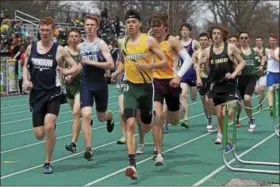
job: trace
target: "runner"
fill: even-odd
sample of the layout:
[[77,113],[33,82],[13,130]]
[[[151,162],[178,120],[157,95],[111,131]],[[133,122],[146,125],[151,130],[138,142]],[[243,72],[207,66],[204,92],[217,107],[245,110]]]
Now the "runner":
[[99,28],[99,18],[94,15],[87,15],[84,20],[85,24],[86,39],[83,43],[79,44],[80,53],[82,57],[82,69],[80,94],[82,118],[82,127],[84,138],[86,150],[84,154],[84,158],[90,162],[93,158],[94,154],[92,150],[92,131],[91,126],[92,108],[95,100],[97,119],[102,122],[107,120],[107,130],[109,133],[113,131],[114,127],[114,121],[112,112],[107,110],[108,102],[108,85],[106,79],[104,75],[106,70],[114,68],[113,60],[108,47],[104,41],[97,37],[97,31]]
[[[137,109],[140,109],[141,119],[145,133],[150,130],[153,116],[153,92],[154,92],[152,83],[153,79],[153,69],[164,68],[167,66],[167,60],[164,54],[160,49],[155,39],[152,37],[140,32],[140,27],[142,26],[140,13],[134,10],[128,10],[125,15],[125,19],[127,30],[127,36],[124,43],[122,53],[121,60],[124,64],[125,76],[124,100],[123,104],[124,110],[124,116],[126,123],[126,140],[129,164],[124,173],[133,180],[137,179],[137,175],[135,155],[135,138],[134,131],[136,120]],[[152,55],[154,54],[161,60],[157,63],[152,63]]]
[[266,83],[267,65],[267,61],[266,57],[268,54],[268,48],[265,47],[263,43],[263,38],[262,36],[258,36],[257,38],[256,36],[256,46],[257,47],[253,48],[257,56],[256,57],[258,62],[258,66],[262,65],[261,64],[261,60],[264,56],[265,60],[265,62],[263,67],[263,71],[262,72],[258,72],[257,74],[259,78],[257,81],[255,88],[255,93],[258,94],[259,94],[259,111],[263,110],[262,109],[262,104],[265,97],[265,89]]
[[[256,55],[253,49],[249,45],[249,43],[250,37],[248,32],[242,32],[239,34],[239,38],[241,49],[240,47],[242,57],[246,63],[246,65],[239,76],[238,77],[238,87],[241,97],[243,101],[245,110],[247,115],[249,119],[249,123],[248,132],[253,132],[255,129],[255,121],[252,110],[252,95],[254,92],[255,87],[258,77],[255,73],[263,71],[264,62],[265,62],[263,57],[261,60],[261,66],[257,66]],[[240,103],[238,107],[237,122],[236,126],[241,127],[239,119],[242,108],[241,104]]]
[[230,35],[228,38],[228,42],[229,44],[233,44],[236,45],[237,48],[240,48],[239,39],[238,41],[238,36],[236,35]]
[[[229,44],[225,42],[227,38],[227,31],[223,27],[219,26],[213,26],[211,30],[211,36],[213,40],[213,45],[209,48],[204,49],[201,54],[201,58],[198,59],[197,72],[199,74],[201,74],[201,66],[209,67],[209,69],[211,80],[211,88],[213,95],[213,101],[215,105],[217,114],[218,131],[216,141],[215,139],[215,144],[222,144],[222,132],[224,116],[223,113],[223,104],[229,101],[234,100],[238,98],[236,91],[237,87],[236,77],[240,71],[244,68],[245,62],[240,55],[235,45]],[[202,81],[199,75],[197,81],[197,86],[200,87],[202,86]],[[233,58],[237,59],[236,67],[234,71],[234,66]],[[230,118],[234,117],[232,112]]]
[[273,112],[273,90],[274,90],[273,86],[278,83],[280,83],[280,69],[279,56],[278,37],[274,34],[270,34],[269,37],[269,41],[270,49],[267,56],[267,72],[268,70],[267,78],[268,96],[268,104],[270,108],[270,115],[272,118]]
[[[208,68],[204,66],[202,66],[201,69],[202,70],[201,74],[197,74],[196,72],[196,76],[200,76],[200,77],[202,81],[202,87],[199,87],[198,89],[201,99],[204,108],[204,112],[208,121],[207,124],[207,131],[210,132],[213,130],[213,123],[211,109],[210,103],[208,102],[208,98],[209,97],[212,98],[211,92],[208,94],[209,91],[210,89],[210,76],[208,79],[208,72],[207,70]],[[201,52],[208,47],[209,39],[209,37],[207,33],[202,33],[199,35],[199,39],[200,47],[197,51],[194,52],[192,59],[194,63],[197,67],[198,58],[200,58]],[[207,98],[207,93],[208,95],[209,96]]]
[[[77,142],[80,132],[81,125],[80,124],[80,117],[81,113],[80,102],[80,83],[81,79],[80,75],[81,74],[77,75],[72,79],[72,77],[70,76],[65,77],[65,81],[66,95],[67,99],[72,111],[73,120],[72,131],[72,142],[68,145],[65,146],[66,150],[71,152],[74,153],[76,152],[76,146]],[[68,46],[65,46],[65,48],[74,60],[79,64],[81,61],[81,57],[79,53],[79,51],[77,47],[81,42],[81,32],[80,30],[76,28],[72,28],[68,33]],[[68,68],[67,63],[64,68]]]
[[[190,125],[188,119],[188,102],[187,97],[188,87],[190,88],[191,98],[193,102],[196,98],[197,93],[196,82],[196,71],[193,65],[188,71],[182,78],[180,86],[181,86],[182,92],[180,98],[181,96],[181,103],[185,112],[184,120],[182,121],[181,126],[185,128],[189,128]],[[199,49],[199,43],[195,40],[191,38],[191,34],[192,28],[190,24],[186,23],[185,23],[181,25],[180,29],[182,37],[181,42],[184,47],[187,51],[191,58],[195,50]],[[179,66],[182,66],[183,61],[181,59],[181,65]]]
[[[167,115],[171,124],[175,126],[179,123],[179,119],[180,115],[179,111],[180,107],[180,91],[181,93],[180,85],[181,79],[186,72],[188,71],[192,64],[190,56],[177,38],[173,36],[168,33],[168,14],[164,12],[153,15],[151,19],[150,25],[153,30],[153,34],[160,46],[160,48],[165,54],[167,58],[168,62],[168,67],[161,69],[155,69],[153,74],[154,78],[155,89],[154,104],[156,112],[156,117],[154,125],[152,127],[152,132],[155,145],[157,153],[155,160],[155,165],[160,166],[164,164],[164,160],[162,154],[162,149],[163,127],[164,122],[163,109],[164,99],[166,102],[167,108],[168,110]],[[183,61],[180,71],[175,75],[175,58],[179,55]],[[156,65],[160,61],[157,57],[156,59]]]
[[[64,94],[61,85],[59,73],[65,76],[74,74],[80,70],[73,59],[65,49],[52,41],[52,37],[55,29],[55,21],[51,18],[48,17],[40,19],[39,24],[40,40],[28,46],[25,52],[25,60],[23,68],[23,83],[26,90],[31,90],[29,100],[30,109],[32,112],[32,116],[33,128],[35,136],[38,140],[42,140],[46,135],[46,159],[43,168],[43,174],[50,174],[54,172],[51,164],[53,151],[55,146],[56,138],[55,132],[56,120],[58,116],[60,108],[60,104],[64,103]],[[72,67],[69,69],[64,69],[60,67],[59,68],[61,61],[65,61]]]

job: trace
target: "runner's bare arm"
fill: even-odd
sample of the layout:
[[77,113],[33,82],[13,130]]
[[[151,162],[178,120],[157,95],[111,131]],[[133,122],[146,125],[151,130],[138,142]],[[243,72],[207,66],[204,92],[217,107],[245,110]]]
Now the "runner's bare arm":
[[29,76],[30,78],[29,74],[28,69],[27,65],[28,67],[28,62],[30,57],[31,49],[31,45],[29,45],[26,50],[25,53],[24,58],[25,56],[24,60],[23,69],[23,82],[25,82],[29,81]]
[[195,51],[199,49],[200,47],[200,45],[198,41],[197,40],[193,40],[194,44],[194,49]]
[[60,69],[61,73],[66,76],[69,75],[76,75],[78,71],[79,73],[81,70],[81,66],[78,66],[75,61],[67,51],[66,49],[60,46],[58,48],[58,54],[61,54],[60,58],[59,56],[59,61],[65,62],[71,67],[68,69],[64,68],[64,70],[61,66]]
[[235,58],[238,65],[235,67],[235,71],[232,74],[233,77],[236,77],[241,71],[245,66],[246,64],[242,57],[241,57],[240,53],[238,49],[235,45],[231,44],[229,44],[230,50],[232,51],[232,55],[234,59]]
[[201,78],[200,74],[201,76],[201,67],[202,65],[207,66],[207,63],[205,62],[209,61],[209,48],[207,48],[203,50],[202,51],[199,55],[198,54],[196,69],[197,82],[202,82]]

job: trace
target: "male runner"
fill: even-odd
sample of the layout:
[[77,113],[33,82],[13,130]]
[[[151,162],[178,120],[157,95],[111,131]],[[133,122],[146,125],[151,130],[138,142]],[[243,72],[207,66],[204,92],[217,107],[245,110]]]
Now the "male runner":
[[[237,99],[236,88],[236,77],[240,71],[244,68],[245,62],[240,55],[235,45],[229,44],[225,42],[227,38],[227,31],[223,27],[219,26],[213,26],[211,30],[211,36],[213,40],[213,45],[209,48],[204,49],[201,54],[201,58],[198,59],[197,72],[199,74],[201,74],[201,66],[203,63],[205,67],[209,67],[209,69],[211,80],[211,89],[213,96],[213,101],[216,108],[217,116],[218,130],[217,137],[214,144],[222,144],[222,132],[224,116],[223,113],[223,104],[229,101]],[[197,78],[197,86],[200,87],[202,86],[202,81],[199,75]],[[238,64],[234,70],[234,57]]]
[[268,70],[267,78],[268,96],[268,104],[270,108],[270,116],[274,115],[273,114],[273,92],[274,88],[273,86],[278,83],[280,83],[280,65],[279,56],[278,37],[274,34],[270,34],[269,37],[269,41],[270,49],[267,56],[267,72]]
[[105,70],[114,68],[113,60],[108,47],[104,41],[97,37],[97,31],[99,28],[99,18],[94,15],[89,15],[84,17],[85,26],[86,40],[78,46],[82,57],[82,71],[81,82],[80,95],[82,114],[82,127],[84,138],[86,150],[84,154],[84,158],[89,161],[93,159],[92,142],[91,118],[92,114],[92,108],[95,100],[97,119],[102,122],[107,120],[107,130],[109,133],[113,131],[114,127],[113,113],[107,110],[108,102],[108,85],[105,76],[104,77]]
[[[191,99],[195,101],[197,93],[196,82],[196,71],[193,65],[186,73],[182,78],[181,83],[180,85],[182,90],[181,95],[181,104],[182,104],[185,111],[185,114],[184,119],[181,124],[182,127],[189,128],[188,113],[188,103],[187,96],[188,86],[190,87]],[[199,48],[199,43],[195,40],[191,38],[191,33],[192,29],[191,25],[187,23],[183,23],[180,28],[182,38],[181,41],[182,44],[187,51],[192,58],[193,52]],[[182,65],[183,61],[181,58],[181,63]]]
[[240,46],[239,42],[238,37],[237,35],[230,35],[228,38],[228,43],[236,45],[237,48],[241,47]]
[[266,78],[267,70],[267,66],[266,57],[268,53],[268,48],[265,47],[263,43],[263,37],[261,36],[257,36],[255,42],[256,42],[256,46],[257,47],[253,48],[257,56],[256,56],[258,64],[259,67],[261,64],[261,59],[264,58],[265,58],[265,62],[264,64],[263,71],[257,73],[258,77],[258,79],[255,88],[255,93],[258,93],[259,95],[259,110],[262,110],[262,103],[264,99],[265,95]]
[[[71,151],[69,152],[75,153],[76,151],[76,146],[77,142],[80,132],[81,125],[80,124],[80,116],[81,112],[80,103],[80,85],[81,77],[80,75],[81,74],[77,75],[73,78],[70,76],[65,77],[65,81],[66,95],[68,102],[72,110],[73,119],[72,132],[72,141],[70,144],[65,146],[66,150]],[[76,28],[72,28],[68,33],[68,46],[65,46],[65,48],[74,60],[79,64],[81,61],[81,56],[79,52],[77,45],[81,43],[81,32],[80,30]],[[65,67],[68,68],[67,64]]]
[[[154,100],[154,104],[156,112],[156,117],[152,130],[153,137],[157,153],[155,160],[155,165],[160,166],[164,164],[164,160],[162,156],[163,121],[163,108],[164,100],[166,101],[167,109],[168,109],[167,116],[169,116],[169,120],[172,125],[177,125],[179,121],[180,98],[180,94],[181,90],[180,85],[181,79],[191,66],[192,64],[190,56],[177,38],[167,33],[168,29],[168,15],[164,12],[153,15],[151,19],[150,25],[153,30],[153,34],[160,46],[160,48],[165,54],[167,58],[168,62],[168,67],[161,69],[155,69],[153,74],[154,78],[155,92]],[[179,72],[175,75],[175,57],[179,55],[184,62]],[[156,58],[156,63],[161,60]]]
[[[117,70],[112,74],[112,78],[116,80],[117,80],[117,88],[120,93],[118,100],[119,108],[119,117],[121,128],[122,134],[121,138],[117,141],[117,144],[125,144],[126,142],[126,130],[125,132],[126,125],[124,119],[123,103],[123,99],[124,83],[125,78],[124,74],[124,66],[122,63],[118,63]],[[137,110],[136,120],[138,125],[139,141],[138,146],[137,144],[136,154],[143,154],[144,148],[144,136],[145,134],[143,130],[142,125],[140,118],[140,112],[141,111]],[[121,47],[123,46],[125,39],[126,38],[123,38],[118,40],[119,51],[122,52],[122,48]],[[119,73],[119,72],[123,72],[123,73]]]
[[[201,67],[202,72],[199,74],[196,73],[196,76],[200,76],[200,77],[202,81],[202,87],[199,87],[198,90],[201,97],[202,102],[204,109],[205,114],[207,119],[208,119],[207,127],[207,131],[209,131],[209,132],[213,130],[213,123],[211,109],[210,103],[208,102],[208,98],[209,96],[211,98],[212,96],[210,92],[209,94],[208,94],[209,90],[210,90],[210,76],[208,79],[208,71],[207,73],[208,67],[202,66],[204,67]],[[197,65],[198,60],[200,57],[202,51],[208,47],[209,39],[209,38],[207,33],[202,33],[199,35],[199,39],[200,47],[197,51],[195,51],[192,57],[193,62]],[[207,98],[207,93],[208,95],[208,97]]]
[[[249,43],[250,37],[248,32],[241,32],[239,35],[239,39],[241,47],[240,49],[241,51],[241,55],[242,57],[246,63],[246,65],[239,76],[238,77],[238,88],[240,92],[241,97],[244,103],[246,113],[249,119],[249,123],[248,132],[253,132],[255,128],[255,120],[253,116],[252,105],[252,95],[254,92],[255,87],[258,77],[255,72],[259,72],[263,71],[264,62],[265,62],[263,57],[261,60],[261,66],[257,66],[256,55],[253,49],[249,45]],[[240,114],[242,110],[242,108],[240,104],[239,104],[238,108],[237,121],[237,126],[241,126],[239,120]]]
[[[53,19],[48,17],[46,18],[42,18],[39,23],[39,29],[41,40],[28,46],[25,53],[25,60],[23,68],[23,83],[26,90],[31,90],[30,94],[29,103],[32,114],[33,129],[35,135],[38,140],[42,140],[46,134],[46,159],[43,168],[43,173],[48,174],[53,173],[53,169],[51,165],[53,151],[55,146],[56,139],[55,130],[55,124],[60,108],[60,104],[63,103],[64,97],[63,99],[64,94],[61,86],[59,73],[65,76],[73,74],[79,71],[76,63],[65,49],[52,41],[52,37],[55,29],[55,23]],[[58,65],[65,61],[72,67],[69,69],[63,69]]]
[[[120,58],[124,64],[125,78],[126,78],[124,92],[124,116],[126,123],[126,140],[129,164],[124,173],[133,180],[137,179],[136,163],[135,156],[135,138],[134,131],[136,120],[136,112],[139,107],[140,110],[141,120],[143,124],[144,133],[150,130],[150,124],[152,123],[153,113],[153,93],[154,91],[152,83],[153,79],[153,69],[164,68],[167,66],[167,60],[164,54],[160,49],[155,39],[152,37],[140,32],[140,27],[142,26],[140,13],[134,10],[128,10],[125,15],[125,18],[127,30],[127,37],[123,46],[123,54]],[[154,54],[161,60],[156,63],[152,63],[152,54]]]

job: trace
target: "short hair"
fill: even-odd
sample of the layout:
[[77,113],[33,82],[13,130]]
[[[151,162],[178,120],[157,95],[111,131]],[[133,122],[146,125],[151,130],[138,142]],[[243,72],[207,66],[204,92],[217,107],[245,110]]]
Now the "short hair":
[[233,38],[239,39],[238,38],[238,36],[234,34],[231,35],[230,36],[229,34],[228,39]]
[[153,15],[149,18],[149,24],[152,25],[157,25],[161,23],[163,23],[165,27],[166,26],[170,26],[168,24],[168,18],[169,18],[167,13],[165,12],[159,12],[161,13],[157,13]]
[[263,37],[261,36],[257,36],[256,39],[260,39],[263,40]]
[[41,19],[40,18],[39,25],[39,26],[43,24],[48,25],[52,25],[52,28],[55,29],[56,25],[55,26],[55,21],[50,17],[45,17]]
[[188,23],[183,23],[180,25],[180,29],[181,31],[183,27],[185,27],[189,29],[191,32],[192,30],[192,26]]
[[207,37],[209,40],[209,35],[205,32],[201,33],[200,33],[198,37],[199,38],[203,37]]
[[239,38],[241,34],[247,34],[250,38],[250,33],[247,31],[241,31],[239,34]]
[[276,36],[274,33],[270,33],[272,34],[269,34],[269,37],[273,38],[277,40],[278,40],[277,34]]
[[73,32],[78,33],[81,37],[81,33],[80,29],[76,28],[71,28],[68,32],[68,38],[71,32]]
[[85,23],[87,19],[88,19],[96,21],[97,25],[101,24],[100,23],[100,19],[98,15],[87,15],[84,17],[84,21]]
[[125,15],[125,20],[129,19],[130,18],[134,18],[139,20],[140,21],[141,21],[141,17],[139,12],[133,9],[131,9],[127,11]]
[[211,27],[210,32],[211,38],[212,40],[212,33],[214,29],[217,29],[221,31],[223,36],[223,41],[226,41],[228,37],[228,32],[226,28],[222,25],[218,25],[220,24],[216,25],[215,25]]

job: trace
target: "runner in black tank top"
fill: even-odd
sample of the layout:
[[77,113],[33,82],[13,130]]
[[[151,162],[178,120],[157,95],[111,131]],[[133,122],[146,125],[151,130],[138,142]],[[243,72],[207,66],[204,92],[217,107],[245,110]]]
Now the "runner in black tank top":
[[[55,25],[54,21],[50,18],[42,18],[39,23],[40,29],[41,40],[29,46],[28,47],[25,54],[25,60],[23,68],[23,84],[26,89],[31,89],[29,103],[32,114],[33,127],[34,133],[37,139],[42,140],[46,134],[46,159],[43,168],[43,173],[48,174],[52,173],[53,171],[51,164],[52,156],[55,144],[55,124],[59,112],[60,106],[65,100],[64,94],[60,82],[60,76],[58,73],[65,75],[70,75],[80,71],[75,62],[64,48],[52,42],[52,37]],[[58,64],[61,60],[65,60],[71,67],[70,69],[60,69]],[[30,75],[30,80],[28,77],[28,71]]]
[[228,73],[233,73],[234,71],[234,65],[233,61],[229,58],[228,53],[228,44],[226,43],[225,42],[223,52],[219,54],[218,55],[213,52],[213,46],[210,47],[210,58],[209,71],[210,69],[209,79],[212,83],[211,87],[214,94],[213,100],[215,104],[215,106],[219,105],[235,98],[236,86],[236,79],[228,79],[224,76]]
[[[197,69],[197,73],[200,74],[201,72],[201,65],[206,64],[204,65],[209,67],[209,73],[208,77],[211,84],[211,90],[213,97],[213,101],[216,109],[217,117],[218,129],[217,138],[215,141],[216,144],[222,144],[222,132],[224,116],[223,111],[224,103],[238,98],[237,91],[237,86],[236,77],[240,71],[245,67],[245,63],[240,55],[238,50],[235,45],[226,43],[227,31],[223,27],[219,26],[214,26],[211,30],[211,34],[213,41],[212,46],[202,51],[201,57],[198,61]],[[198,75],[197,80],[197,86],[200,87],[202,86],[202,80]],[[234,117],[232,112],[230,112],[230,118]],[[207,59],[204,63],[202,59]],[[233,61],[234,58],[237,61]]]

